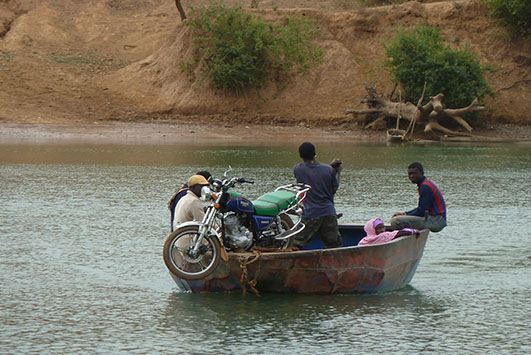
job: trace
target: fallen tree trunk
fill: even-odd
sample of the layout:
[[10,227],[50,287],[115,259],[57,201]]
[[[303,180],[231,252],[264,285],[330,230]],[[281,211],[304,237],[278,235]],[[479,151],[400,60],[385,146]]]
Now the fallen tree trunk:
[[[375,128],[381,125],[384,119],[391,118],[409,121],[410,123],[406,134],[414,129],[415,124],[423,124],[425,132],[436,131],[451,135],[470,135],[473,129],[461,116],[467,113],[478,112],[486,110],[486,108],[478,105],[478,100],[476,99],[468,106],[463,108],[451,109],[445,108],[443,104],[444,94],[440,93],[436,96],[432,96],[426,104],[421,106],[422,96],[417,105],[408,102],[404,103],[392,101],[390,98],[386,98],[382,95],[378,95],[374,87],[366,87],[368,95],[360,101],[369,108],[361,110],[350,109],[345,111],[346,114],[351,114],[356,118],[363,115],[365,120],[362,124],[365,128]],[[446,120],[451,119],[464,129],[466,132],[456,131],[445,127],[441,125],[440,120]]]

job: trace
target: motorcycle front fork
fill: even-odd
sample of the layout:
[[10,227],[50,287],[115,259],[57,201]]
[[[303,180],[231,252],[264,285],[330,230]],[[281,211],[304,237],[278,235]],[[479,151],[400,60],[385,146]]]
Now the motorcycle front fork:
[[205,236],[209,230],[214,220],[216,214],[216,210],[213,206],[209,206],[203,218],[199,227],[199,235],[191,252],[193,255],[197,255],[199,251],[200,247]]

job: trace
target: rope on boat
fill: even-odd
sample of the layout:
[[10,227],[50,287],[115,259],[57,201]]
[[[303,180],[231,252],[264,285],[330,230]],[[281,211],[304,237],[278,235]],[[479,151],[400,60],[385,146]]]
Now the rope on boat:
[[258,291],[255,287],[257,283],[256,279],[248,281],[248,272],[247,265],[248,265],[256,261],[260,258],[261,254],[259,251],[253,251],[254,258],[250,259],[246,257],[241,257],[240,262],[240,267],[242,270],[240,281],[243,291],[243,295],[246,295],[247,291],[247,285],[249,286],[251,291],[256,295],[260,296]]
[[265,252],[288,252],[299,251],[300,249],[301,248],[295,247],[290,247],[283,249],[276,248],[264,247],[254,246],[253,249],[253,251]]
[[253,280],[249,280],[247,265],[255,262],[259,260],[263,252],[291,252],[301,250],[297,247],[291,247],[284,249],[273,248],[269,248],[254,246],[253,251],[254,258],[251,256],[247,257],[243,256],[240,259],[240,267],[242,271],[240,282],[243,292],[244,296],[247,292],[247,286],[249,286],[250,290],[255,294],[259,296],[259,292],[256,288],[257,281],[256,278]]

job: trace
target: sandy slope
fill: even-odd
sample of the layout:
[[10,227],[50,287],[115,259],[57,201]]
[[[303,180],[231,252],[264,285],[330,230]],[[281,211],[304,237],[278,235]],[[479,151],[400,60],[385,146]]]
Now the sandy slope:
[[[352,8],[349,1],[284,1],[274,10],[274,1],[261,1],[254,14],[275,22],[287,15],[311,17],[316,20],[321,32],[319,43],[325,51],[325,64],[309,75],[297,77],[280,91],[272,85],[258,95],[254,93],[241,97],[217,94],[209,85],[199,83],[189,74],[182,71],[179,64],[189,60],[192,49],[187,26],[181,22],[173,2],[164,0],[111,0],[92,2],[73,0],[8,0],[0,4],[0,122],[12,124],[29,123],[75,124],[81,127],[108,120],[146,122],[161,120],[182,124],[189,122],[215,126],[261,124],[274,126],[307,124],[338,131],[355,129],[353,119],[343,113],[345,109],[359,107],[367,84],[375,85],[384,93],[391,89],[390,77],[383,67],[383,41],[389,38],[395,28],[411,26],[425,21],[442,27],[442,32],[453,46],[470,45],[485,62],[500,69],[489,75],[489,82],[498,95],[487,102],[495,111],[489,114],[490,122],[531,124],[531,44],[510,39],[501,28],[488,18],[479,0],[447,1],[424,4],[414,1],[400,5],[365,9]],[[200,1],[182,1],[188,9]],[[249,1],[226,1],[248,6]]]

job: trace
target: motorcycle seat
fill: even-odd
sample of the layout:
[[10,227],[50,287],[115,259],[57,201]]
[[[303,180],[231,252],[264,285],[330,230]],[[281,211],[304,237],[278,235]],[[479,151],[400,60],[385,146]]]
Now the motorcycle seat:
[[280,191],[271,192],[263,195],[253,202],[254,207],[257,215],[268,216],[275,216],[279,214],[279,212],[291,206],[295,201],[295,195],[293,192],[282,190],[278,190]]

